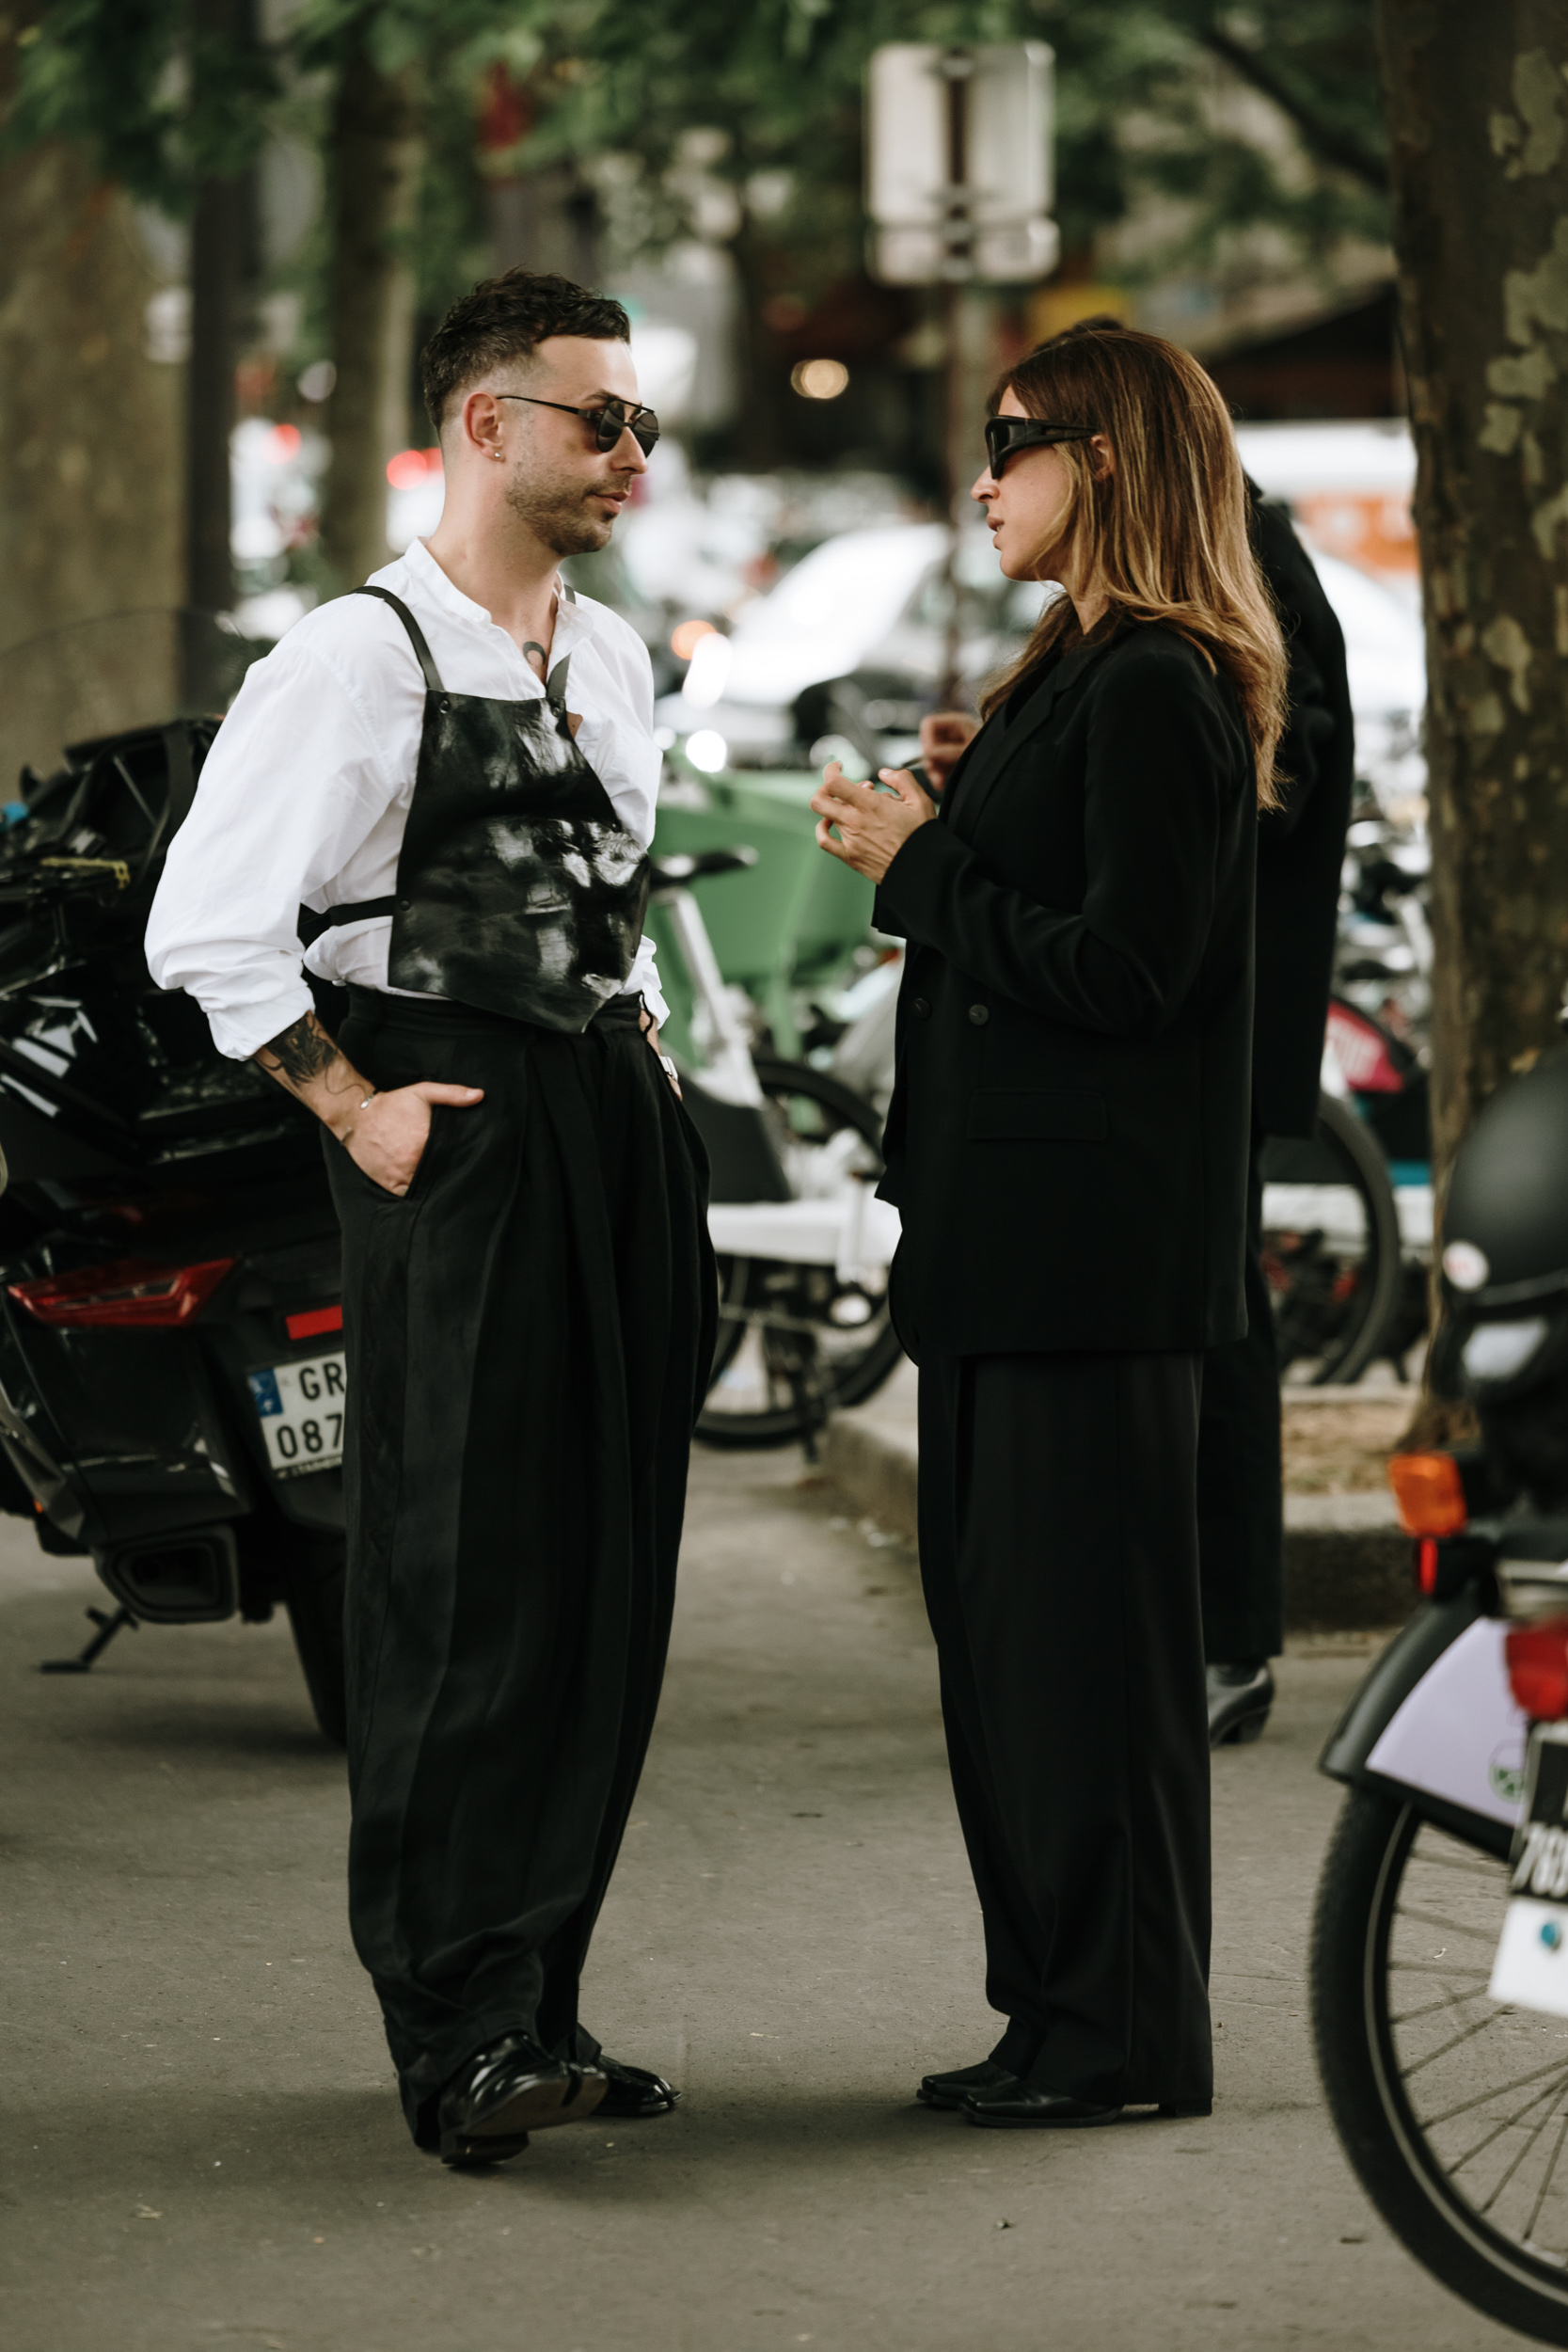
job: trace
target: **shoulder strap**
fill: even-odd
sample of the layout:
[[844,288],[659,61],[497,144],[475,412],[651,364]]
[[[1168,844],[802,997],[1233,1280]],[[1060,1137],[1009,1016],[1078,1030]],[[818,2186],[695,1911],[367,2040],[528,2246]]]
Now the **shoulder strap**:
[[571,655],[565,655],[549,674],[546,685],[546,699],[557,712],[564,712]]
[[429,692],[439,694],[445,691],[427,642],[414,616],[404,602],[392,593],[367,583],[350,592],[376,597],[388,604],[402,620],[420,666]]

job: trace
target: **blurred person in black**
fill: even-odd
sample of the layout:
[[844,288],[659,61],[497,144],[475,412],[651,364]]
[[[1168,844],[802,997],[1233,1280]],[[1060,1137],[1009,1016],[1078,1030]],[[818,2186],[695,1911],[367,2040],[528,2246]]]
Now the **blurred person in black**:
[[1005,575],[1061,583],[1022,657],[988,692],[986,722],[949,775],[940,813],[906,771],[856,786],[831,764],[814,799],[820,845],[878,882],[877,925],[908,940],[883,1188],[904,1221],[889,1292],[900,1334],[920,1367],[920,1539],[956,1796],[985,1919],[988,2000],[1008,2022],[989,2058],[922,2081],[920,2098],[994,2128],[1108,2123],[1131,2104],[1187,2116],[1210,2111],[1208,1750],[1197,1556],[1196,1465],[1203,1353],[1243,1334],[1257,809],[1273,805],[1272,762],[1284,706],[1284,648],[1248,540],[1247,497],[1228,418],[1214,386],[1190,356],[1158,338],[1115,327],[1048,344],[1007,372],[987,427],[989,465],[975,485]]
[[[1283,1647],[1282,1597],[1283,1492],[1279,1379],[1271,1298],[1261,1258],[1261,1156],[1267,1136],[1308,1137],[1314,1133],[1345,839],[1354,785],[1354,729],[1342,631],[1286,507],[1247,480],[1253,544],[1279,619],[1289,660],[1289,709],[1275,759],[1279,806],[1260,814],[1258,855],[1252,1136],[1248,1194],[1245,1336],[1205,1352],[1198,1457],[1198,1519],[1211,1744],[1251,1740],[1262,1732],[1275,1694],[1269,1660]],[[938,793],[978,723],[965,712],[928,715],[922,723],[922,763]],[[1068,336],[1117,327],[1116,319],[1100,315],[1066,331]]]
[[1279,1371],[1261,1233],[1262,1151],[1267,1136],[1308,1137],[1315,1130],[1344,848],[1354,778],[1354,727],[1341,628],[1286,508],[1248,482],[1254,544],[1280,620],[1289,660],[1289,713],[1276,755],[1280,807],[1261,814],[1259,830],[1252,1135],[1248,1201],[1245,1337],[1206,1352],[1198,1463],[1198,1508],[1211,1744],[1257,1739],[1275,1694],[1269,1660],[1282,1649],[1282,1474]]

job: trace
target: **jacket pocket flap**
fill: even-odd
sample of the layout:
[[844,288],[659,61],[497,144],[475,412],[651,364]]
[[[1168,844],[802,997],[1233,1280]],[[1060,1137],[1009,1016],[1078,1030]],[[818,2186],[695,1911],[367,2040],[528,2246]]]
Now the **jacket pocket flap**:
[[1006,1091],[986,1089],[970,1094],[966,1133],[970,1139],[1033,1139],[1105,1141],[1107,1127],[1105,1101],[1102,1095],[1085,1091],[1057,1090]]

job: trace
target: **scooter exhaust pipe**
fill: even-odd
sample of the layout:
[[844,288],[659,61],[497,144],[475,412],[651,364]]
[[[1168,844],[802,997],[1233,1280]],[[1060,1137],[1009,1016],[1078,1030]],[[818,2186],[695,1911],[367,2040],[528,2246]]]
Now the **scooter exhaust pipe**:
[[147,1536],[95,1554],[97,1573],[116,1599],[140,1622],[158,1625],[209,1623],[234,1616],[239,1607],[238,1549],[230,1527],[217,1526]]

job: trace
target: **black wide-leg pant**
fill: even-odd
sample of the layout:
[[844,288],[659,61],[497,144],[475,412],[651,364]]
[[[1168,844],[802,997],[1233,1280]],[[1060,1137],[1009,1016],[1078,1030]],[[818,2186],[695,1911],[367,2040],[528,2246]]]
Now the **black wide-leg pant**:
[[426,1078],[483,1087],[485,1100],[472,1108],[436,1107],[429,1144],[406,1196],[384,1192],[331,1140],[327,1159],[342,1228],[349,1402],[345,1449],[351,1927],[378,1994],[409,2123],[420,2144],[433,2144],[436,2095],[456,2068],[501,2031],[521,2026],[559,2052],[574,2045],[579,1975],[625,1827],[656,1713],[671,1620],[690,1438],[711,1359],[716,1309],[702,1147],[624,1000],[577,1038],[433,1000],[426,1004],[355,989],[342,1050],[382,1089]]
[[1280,1381],[1271,1295],[1262,1263],[1262,1134],[1252,1137],[1244,1280],[1248,1330],[1243,1337],[1205,1352],[1197,1466],[1197,1503],[1205,1656],[1215,1662],[1242,1663],[1275,1656],[1282,1649],[1283,1489]]
[[1194,1489],[1201,1357],[1188,1354],[946,1357],[921,1351],[919,1540],[925,1592],[940,1658],[942,1704],[957,1803],[985,1922],[988,2000],[1009,2023],[992,2057],[1040,2089],[1101,2104],[1207,2099],[1211,2095],[1209,1764]]

